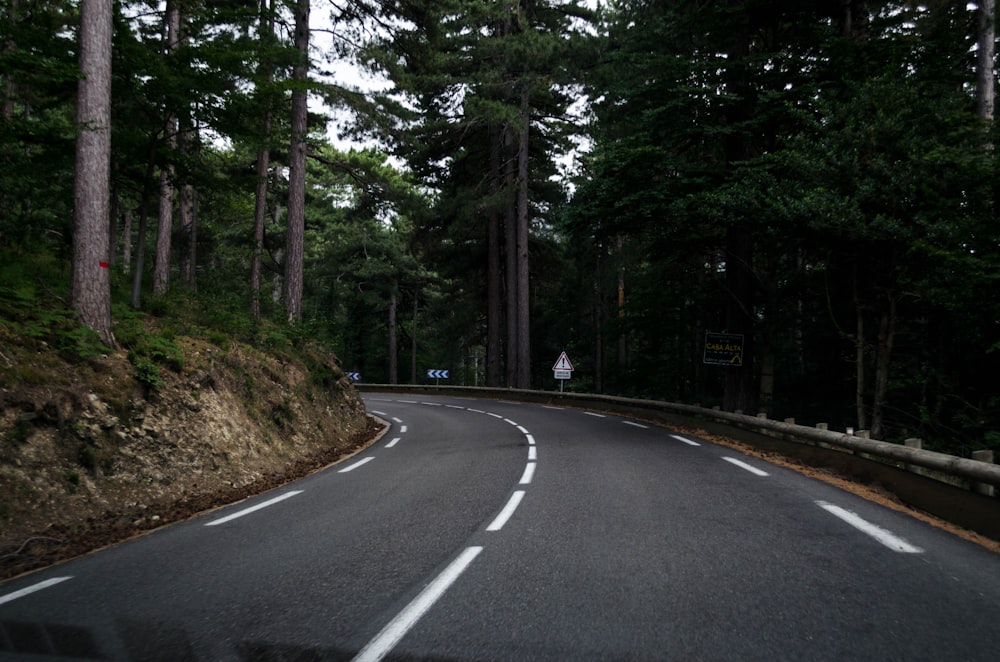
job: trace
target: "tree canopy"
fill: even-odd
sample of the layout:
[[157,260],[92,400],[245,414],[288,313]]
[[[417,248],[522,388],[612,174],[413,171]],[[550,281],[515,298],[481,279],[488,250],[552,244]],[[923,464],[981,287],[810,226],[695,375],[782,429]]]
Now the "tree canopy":
[[[372,382],[425,381],[427,369],[449,369],[455,383],[554,389],[552,362],[565,350],[577,368],[567,388],[692,402],[859,429],[888,440],[923,437],[930,446],[956,452],[1000,445],[1000,306],[993,294],[1000,278],[996,217],[995,4],[856,0],[807,3],[651,0],[360,0],[263,0],[259,3],[137,0],[112,4],[110,154],[105,241],[111,292],[95,294],[103,302],[157,311],[169,297],[193,297],[226,321],[226,332],[267,344],[269,323],[328,342],[349,370]],[[11,1],[3,4],[0,25],[0,248],[8,261],[43,255],[69,263],[85,236],[74,224],[74,177],[94,172],[76,156],[89,127],[78,123],[76,85],[89,74],[79,61],[89,0]],[[706,333],[738,338],[741,351],[728,366],[705,363]],[[71,305],[90,327],[78,281]],[[351,70],[379,80],[368,87]]]

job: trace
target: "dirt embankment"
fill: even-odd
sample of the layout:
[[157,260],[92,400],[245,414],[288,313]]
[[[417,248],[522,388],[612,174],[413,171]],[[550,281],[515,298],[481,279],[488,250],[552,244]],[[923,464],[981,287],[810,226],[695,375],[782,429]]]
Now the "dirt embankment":
[[161,370],[156,380],[143,379],[122,352],[82,363],[66,364],[54,350],[29,353],[11,348],[0,353],[0,576],[8,577],[95,549],[204,510],[272,488],[328,464],[365,446],[375,435],[378,425],[366,415],[362,401],[331,356],[312,352],[310,369],[236,343],[225,349],[197,340],[177,339],[184,358],[182,370]]

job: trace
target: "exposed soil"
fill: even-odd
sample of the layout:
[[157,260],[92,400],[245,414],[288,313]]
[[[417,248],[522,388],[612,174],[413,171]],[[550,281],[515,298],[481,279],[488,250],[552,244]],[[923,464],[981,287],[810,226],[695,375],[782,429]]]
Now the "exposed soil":
[[135,370],[123,352],[82,363],[67,364],[55,351],[6,345],[0,336],[0,514],[0,579],[65,560],[224,504],[277,487],[349,455],[366,446],[380,430],[380,423],[368,416],[357,393],[331,356],[315,350],[310,369],[239,344],[225,349],[192,339],[175,339],[183,354],[183,369],[160,371],[161,383],[153,387],[136,379]]

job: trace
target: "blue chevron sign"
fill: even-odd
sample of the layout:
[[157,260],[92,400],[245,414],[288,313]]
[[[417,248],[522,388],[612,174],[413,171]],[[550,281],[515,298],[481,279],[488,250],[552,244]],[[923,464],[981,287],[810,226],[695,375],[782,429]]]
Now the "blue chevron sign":
[[437,370],[431,369],[427,371],[427,378],[439,379],[443,378],[445,379],[449,378],[449,370]]
[[356,372],[350,372],[346,373],[348,378],[352,381],[360,381],[361,377],[360,373]]

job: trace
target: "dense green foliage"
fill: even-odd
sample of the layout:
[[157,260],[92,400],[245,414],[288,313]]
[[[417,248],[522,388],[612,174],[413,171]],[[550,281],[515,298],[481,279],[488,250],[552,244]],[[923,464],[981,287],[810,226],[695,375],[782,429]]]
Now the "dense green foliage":
[[[184,39],[176,49],[164,49],[162,4],[138,0],[116,4],[114,49],[112,231],[115,334],[150,387],[170,364],[169,337],[157,342],[144,335],[129,302],[165,320],[177,316],[222,344],[234,340],[276,347],[308,338],[327,344],[367,382],[424,382],[427,369],[450,369],[453,384],[511,383],[513,319],[515,217],[530,218],[530,382],[534,388],[555,388],[550,365],[566,349],[577,369],[567,388],[688,401],[871,430],[879,438],[923,437],[932,447],[959,453],[1000,445],[1000,312],[994,123],[976,116],[975,6],[963,3],[620,0],[597,5],[565,1],[370,0],[340,5],[315,0],[310,95],[330,107],[311,106],[302,321],[289,328],[283,317],[282,292],[293,44],[291,2],[180,2]],[[82,356],[101,350],[94,336],[74,325],[63,287],[72,245],[76,1],[5,2],[0,27],[3,115],[0,121],[0,243],[5,261],[0,295],[5,331],[45,339]],[[160,172],[197,191],[197,232],[174,225],[172,293],[150,296]],[[260,320],[251,313],[250,259],[254,253],[255,164],[261,149],[269,149]],[[742,366],[707,365],[702,361],[706,331],[744,334]],[[386,81],[377,92],[367,93],[327,72],[327,65],[354,61]],[[338,151],[329,138],[377,139],[381,150]],[[167,135],[174,116],[180,141]],[[180,277],[193,258],[195,277]]]

